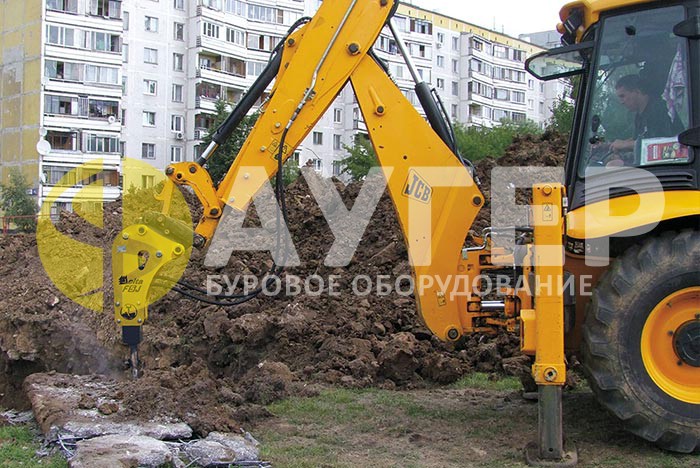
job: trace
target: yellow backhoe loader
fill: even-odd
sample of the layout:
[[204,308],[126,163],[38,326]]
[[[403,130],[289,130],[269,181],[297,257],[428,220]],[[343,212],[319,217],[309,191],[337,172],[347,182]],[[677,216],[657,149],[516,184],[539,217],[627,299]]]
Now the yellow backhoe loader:
[[[165,172],[173,184],[191,186],[204,207],[193,237],[167,216],[167,192],[163,211],[124,229],[113,245],[115,317],[132,352],[132,366],[137,369],[141,328],[147,319],[147,294],[152,281],[169,260],[181,257],[190,244],[201,249],[209,244],[225,211],[244,213],[258,190],[275,175],[348,83],[352,86],[398,216],[416,277],[462,275],[470,286],[473,278],[507,270],[532,286],[548,277],[556,287],[531,288],[533,295],[507,287],[499,300],[484,300],[477,289],[454,295],[438,281],[415,294],[424,323],[442,340],[457,341],[465,334],[520,330],[522,352],[534,356],[532,375],[538,386],[539,435],[527,458],[533,463],[575,463],[575,452],[565,447],[562,426],[562,389],[566,379],[566,351],[580,352],[591,385],[601,404],[615,414],[630,431],[671,451],[690,452],[700,449],[700,1],[585,0],[568,3],[561,11],[562,46],[530,58],[525,68],[540,79],[569,79],[574,85],[576,100],[575,122],[567,154],[564,180],[544,180],[533,185],[529,224],[509,227],[517,240],[511,245],[498,245],[496,227],[466,238],[484,201],[471,164],[459,155],[449,121],[439,100],[417,71],[401,37],[391,22],[397,0],[336,0],[323,2],[314,17],[300,20],[272,53],[271,60],[197,161],[174,163]],[[412,75],[425,117],[408,101],[372,48],[385,26],[391,31]],[[260,117],[222,182],[213,184],[205,165],[263,95]],[[570,278],[590,277],[591,295],[563,291]],[[277,183],[277,194],[283,207],[283,188]]]

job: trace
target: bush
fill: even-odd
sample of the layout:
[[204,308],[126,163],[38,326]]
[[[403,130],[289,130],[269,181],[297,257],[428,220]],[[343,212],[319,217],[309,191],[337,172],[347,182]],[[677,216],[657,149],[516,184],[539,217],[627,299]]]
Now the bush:
[[31,187],[24,176],[19,169],[14,168],[9,170],[9,183],[5,184],[0,184],[0,206],[4,211],[6,216],[30,216],[31,218],[16,219],[14,222],[21,230],[29,232],[36,230],[36,220],[34,217],[38,211],[38,207],[36,201],[29,193]]
[[359,181],[365,179],[371,168],[378,165],[376,154],[370,140],[359,135],[355,137],[354,145],[351,146],[343,145],[343,147],[350,155],[341,161],[342,167],[341,174],[348,174],[353,181]]
[[519,122],[515,122],[508,120],[502,120],[501,125],[493,128],[479,127],[467,127],[459,123],[455,125],[455,136],[458,149],[463,157],[473,162],[489,157],[497,158],[503,155],[505,151],[512,143],[515,136],[529,134],[540,134],[542,131],[537,124],[531,121]]

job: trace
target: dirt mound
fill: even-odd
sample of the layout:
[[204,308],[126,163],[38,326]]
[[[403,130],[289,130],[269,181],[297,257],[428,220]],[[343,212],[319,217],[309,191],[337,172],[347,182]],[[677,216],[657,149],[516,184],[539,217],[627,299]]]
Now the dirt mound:
[[[456,344],[445,344],[433,337],[421,323],[413,297],[399,294],[356,296],[352,291],[352,279],[357,275],[386,275],[391,283],[401,275],[411,274],[406,250],[390,198],[383,196],[349,267],[340,269],[322,264],[335,238],[302,178],[287,188],[288,224],[302,264],[286,271],[282,279],[285,286],[295,276],[300,278],[337,276],[338,295],[329,294],[329,284],[324,285],[319,296],[258,297],[239,306],[227,308],[201,304],[172,292],[150,307],[141,350],[145,375],[137,382],[123,381],[124,406],[134,413],[147,406],[156,413],[181,418],[198,433],[235,430],[238,423],[265,414],[244,402],[266,403],[290,394],[313,393],[315,384],[331,384],[352,387],[378,386],[411,388],[452,382],[469,371],[504,372],[503,360],[518,353],[517,337],[506,334],[497,337],[471,336]],[[100,373],[125,379],[128,374],[120,369],[127,354],[109,308],[103,313],[91,311],[67,299],[50,282],[39,259],[35,237],[27,235],[0,238],[0,277],[4,278],[0,311],[0,360],[5,367],[0,382],[1,406],[26,406],[27,402],[19,391],[23,377],[35,372],[52,371],[80,374]],[[494,165],[548,165],[562,162],[566,140],[550,133],[541,138],[519,138],[499,162],[482,161],[477,168],[487,199],[490,185],[489,172]],[[57,224],[59,231],[107,251],[120,228],[122,209],[118,203],[104,206],[105,229],[97,229],[74,214],[63,214]],[[203,288],[208,274],[263,274],[271,265],[268,254],[249,252],[237,253],[222,270],[204,270],[202,252],[194,252],[184,279]],[[349,209],[359,193],[359,184],[338,188]],[[479,219],[480,228],[488,224],[488,205]],[[106,303],[111,304],[109,286],[104,290]],[[105,260],[105,275],[109,278],[109,261]]]
[[[494,167],[558,166],[563,168],[568,140],[566,135],[550,131],[546,131],[542,136],[531,135],[517,136],[501,158],[495,159],[489,158],[478,161],[476,165],[477,174],[481,183],[481,189],[487,199],[474,225],[474,229],[479,232],[484,228],[490,226],[491,220],[491,202],[490,198],[491,188],[491,173]],[[526,190],[516,192],[516,200],[518,204],[527,204],[529,200],[529,192]]]

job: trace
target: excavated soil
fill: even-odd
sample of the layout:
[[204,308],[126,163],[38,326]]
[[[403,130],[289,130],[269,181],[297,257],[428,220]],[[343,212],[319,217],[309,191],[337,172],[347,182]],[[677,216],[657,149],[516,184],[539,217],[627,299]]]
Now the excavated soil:
[[[517,335],[470,336],[455,344],[441,343],[421,323],[413,298],[399,295],[355,297],[350,284],[354,275],[389,275],[392,283],[399,276],[410,273],[406,250],[390,199],[383,196],[350,266],[338,270],[322,265],[334,237],[302,178],[287,188],[288,224],[302,264],[285,272],[301,277],[338,275],[341,295],[259,297],[239,306],[227,308],[202,304],[172,292],[151,306],[140,352],[144,365],[142,378],[131,382],[122,364],[127,354],[109,308],[101,314],[79,306],[61,294],[44,273],[34,235],[0,236],[0,276],[2,283],[0,310],[0,406],[27,407],[28,401],[20,388],[24,378],[32,373],[50,371],[78,374],[104,374],[121,381],[125,416],[152,415],[177,418],[189,424],[198,435],[214,431],[233,431],[242,423],[265,416],[266,412],[259,406],[291,394],[302,395],[314,394],[320,385],[330,384],[350,387],[417,388],[452,382],[472,371],[518,374],[528,364],[518,353]],[[484,160],[476,167],[488,200],[491,169],[496,165],[561,165],[567,140],[555,134],[518,139],[499,161]],[[105,206],[104,229],[97,229],[74,214],[62,214],[57,226],[62,233],[108,252],[121,224],[121,208],[118,203]],[[263,274],[270,266],[269,256],[261,253],[237,253],[222,270],[204,270],[202,253],[194,251],[184,279],[203,288],[207,274]],[[348,208],[361,189],[356,183],[343,188],[337,183]],[[488,201],[475,227],[488,226]],[[105,275],[109,277],[109,261],[106,254]],[[109,287],[104,292],[109,304]]]

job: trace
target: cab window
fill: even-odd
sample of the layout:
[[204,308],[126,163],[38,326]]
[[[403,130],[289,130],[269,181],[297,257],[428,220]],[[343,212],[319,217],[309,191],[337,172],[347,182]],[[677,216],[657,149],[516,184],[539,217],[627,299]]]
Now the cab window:
[[579,173],[583,177],[590,168],[623,166],[646,167],[660,165],[689,164],[692,156],[690,149],[678,142],[678,135],[689,127],[689,79],[687,41],[673,34],[673,27],[686,18],[683,6],[673,6],[619,15],[605,19],[602,26],[600,46],[593,73],[591,100],[587,111],[586,130]]

